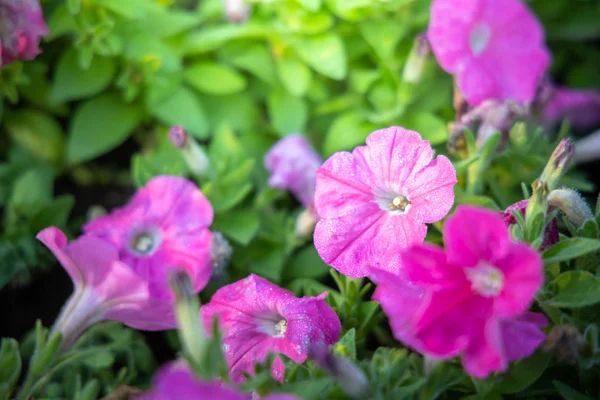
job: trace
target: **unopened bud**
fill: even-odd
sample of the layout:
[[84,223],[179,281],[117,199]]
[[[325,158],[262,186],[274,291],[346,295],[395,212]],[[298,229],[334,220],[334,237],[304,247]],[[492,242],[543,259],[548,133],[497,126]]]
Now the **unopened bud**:
[[221,232],[214,231],[212,235],[212,246],[211,250],[212,262],[213,277],[218,279],[223,276],[224,272],[230,261],[233,251],[233,249],[227,240]]
[[552,154],[545,168],[540,177],[540,181],[544,182],[550,191],[556,188],[559,180],[564,174],[570,165],[574,155],[575,147],[571,139],[568,138],[561,141]]
[[309,357],[314,360],[319,367],[325,370],[333,377],[334,377],[347,396],[358,399],[368,398],[369,392],[369,382],[364,372],[348,358],[343,357],[333,354],[323,343],[312,345],[309,350]]
[[570,325],[555,325],[548,335],[542,349],[546,351],[555,353],[558,360],[569,364],[575,364],[582,348],[584,347],[584,342],[577,328]]
[[248,4],[243,0],[224,0],[224,4],[226,16],[228,21],[236,23],[243,23],[249,18],[251,9],[249,4]]
[[413,44],[413,46],[403,70],[403,80],[412,83],[418,83],[421,79],[425,66],[426,61],[431,52],[429,42],[425,33],[417,36]]
[[[560,238],[556,218],[552,218],[550,222],[548,222],[544,230],[542,242],[538,250],[542,251],[551,247],[558,242]],[[503,216],[504,220],[508,225],[512,225],[518,223],[513,213],[517,213],[525,217],[526,211],[529,201],[527,200],[522,200],[508,207],[504,212]]]
[[565,188],[561,189],[556,189],[551,191],[548,196],[548,206],[561,210],[564,213],[571,223],[580,228],[584,224],[586,220],[593,218],[593,215],[591,209],[585,200],[575,190]]
[[298,216],[296,220],[295,231],[297,236],[301,238],[309,237],[313,234],[315,226],[318,221],[318,218],[313,209],[310,207],[303,210]]
[[197,176],[204,176],[210,171],[210,162],[205,152],[193,137],[190,136],[182,126],[177,125],[172,127],[169,131],[168,136],[169,140],[178,148],[181,150],[188,167],[193,174]]

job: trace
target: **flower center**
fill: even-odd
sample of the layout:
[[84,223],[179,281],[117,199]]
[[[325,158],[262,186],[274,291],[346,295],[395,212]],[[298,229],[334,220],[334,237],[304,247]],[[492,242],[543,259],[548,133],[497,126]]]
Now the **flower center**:
[[135,234],[132,238],[130,242],[130,247],[133,252],[139,255],[149,255],[153,253],[158,247],[160,243],[160,239],[159,235],[155,232],[147,231],[142,231]]
[[273,315],[263,318],[257,318],[257,327],[259,331],[268,335],[275,338],[284,338],[287,328],[287,320],[278,315]]
[[471,283],[471,288],[484,297],[493,297],[499,294],[503,287],[504,281],[504,274],[497,268],[485,263],[481,263],[474,268],[465,269],[465,273],[468,279]]
[[284,319],[282,319],[276,324],[274,329],[275,333],[274,337],[284,337],[285,333],[287,329],[287,321]]
[[392,193],[388,194],[379,195],[375,194],[375,200],[381,209],[390,213],[394,215],[399,215],[407,213],[411,207],[411,203],[409,199],[405,196],[401,194]]
[[470,31],[469,40],[470,47],[474,55],[477,56],[483,52],[487,48],[491,35],[491,31],[488,25],[484,23],[479,23]]

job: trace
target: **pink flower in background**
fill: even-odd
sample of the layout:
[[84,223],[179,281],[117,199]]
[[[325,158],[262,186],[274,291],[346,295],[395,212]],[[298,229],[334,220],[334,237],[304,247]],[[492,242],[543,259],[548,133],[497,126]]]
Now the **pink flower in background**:
[[[542,242],[538,250],[542,251],[550,247],[559,242],[560,237],[559,236],[558,224],[556,218],[552,218],[545,228]],[[519,212],[524,218],[529,200],[527,198],[526,200],[522,200],[508,207],[504,212],[503,217],[505,222],[509,225],[516,224],[517,222],[513,215],[512,211]]]
[[[244,279],[223,287],[216,292],[209,303],[203,306],[201,311],[207,330],[211,330],[213,317],[218,317],[220,327],[224,330],[223,345],[225,354],[230,370],[230,376],[236,382],[244,381],[242,373],[252,374],[256,363],[264,362],[270,352],[283,354],[297,362],[303,362],[307,357],[310,346],[315,343],[332,344],[338,340],[341,328],[339,319],[333,310],[324,300],[326,293],[316,297],[297,298],[289,291],[279,287],[260,277],[253,274]],[[277,380],[283,381],[284,364],[277,358],[273,366],[273,375]]]
[[536,293],[543,283],[542,261],[539,254],[524,244],[512,242],[502,216],[495,212],[468,206],[459,206],[454,215],[447,220],[444,226],[445,252],[436,246],[425,244],[416,246],[403,254],[402,276],[395,276],[384,271],[373,270],[373,277],[378,286],[374,296],[388,316],[395,337],[418,351],[437,358],[449,358],[461,355],[466,372],[478,378],[483,378],[493,372],[506,370],[508,362],[530,355],[544,341],[544,335],[538,328],[546,324],[545,316],[527,312]]
[[41,37],[48,35],[48,29],[43,19],[42,10],[38,0],[0,0],[0,67],[18,60],[30,60],[36,57],[40,53],[39,44]]
[[[248,400],[250,396],[236,391],[223,385],[221,382],[212,382],[200,381],[184,362],[174,362],[161,367],[153,379],[152,390],[137,398],[140,400],[183,400],[187,399],[202,400]],[[300,400],[296,396],[285,394],[275,394],[263,398],[266,400]]]
[[155,330],[172,329],[176,327],[173,310],[173,301],[154,297],[150,291],[147,279],[139,274],[129,266],[120,261],[117,249],[105,240],[89,235],[85,235],[69,243],[65,235],[56,227],[49,227],[38,233],[37,238],[49,248],[65,269],[73,281],[75,288],[73,295],[67,302],[55,324],[54,329],[63,332],[63,346],[69,347],[83,331],[96,322],[103,320],[114,320],[134,328],[144,330]]
[[267,153],[264,160],[265,167],[270,173],[268,184],[272,187],[290,191],[307,208],[312,205],[315,188],[316,172],[322,163],[322,159],[303,136],[298,134],[294,134],[285,137],[277,142]]
[[160,176],[154,178],[138,191],[128,205],[112,211],[109,215],[100,217],[86,224],[83,228],[84,232],[106,240],[118,249],[120,259],[138,274],[148,281],[153,296],[172,298],[167,276],[170,269],[175,268],[184,269],[192,279],[196,291],[202,290],[211,276],[211,258],[212,234],[208,229],[213,219],[213,210],[209,202],[194,183],[183,178],[167,176]]
[[542,115],[542,122],[546,125],[550,125],[560,124],[563,120],[568,119],[574,128],[580,130],[584,130],[592,128],[600,124],[600,92],[593,90],[580,90],[558,87],[554,87],[553,92],[548,103],[544,107]]
[[439,156],[432,160],[433,153],[429,142],[422,139],[418,133],[397,126],[372,132],[366,140],[366,146],[357,147],[352,153],[339,152],[331,156],[318,171],[315,199],[316,210],[321,219],[316,225],[314,237],[315,245],[322,259],[341,273],[353,277],[365,277],[370,266],[397,272],[400,268],[400,253],[404,248],[424,240],[427,230],[425,223],[437,222],[447,214],[454,202],[453,186],[457,182],[455,168],[445,156]]
[[550,55],[544,43],[543,29],[536,17],[520,0],[435,0],[431,8],[431,16],[427,35],[433,51],[441,67],[449,73],[456,75],[458,87],[470,105],[475,106],[488,99],[511,100],[518,102],[531,102],[536,94],[536,87],[550,64]]

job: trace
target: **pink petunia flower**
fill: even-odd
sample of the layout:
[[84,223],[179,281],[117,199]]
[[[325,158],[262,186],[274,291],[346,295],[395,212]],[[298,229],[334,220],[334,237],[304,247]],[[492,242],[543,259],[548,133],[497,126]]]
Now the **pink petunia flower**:
[[559,87],[554,87],[549,101],[545,106],[541,118],[543,123],[548,126],[552,126],[560,123],[567,118],[570,122],[572,127],[579,130],[584,130],[592,128],[600,124],[600,92],[593,90],[581,90]]
[[[203,400],[249,400],[250,396],[239,392],[231,388],[225,386],[220,382],[211,382],[201,381],[195,377],[193,373],[185,363],[181,362],[173,362],[161,367],[153,379],[152,390],[139,397],[138,400],[182,400],[186,399]],[[287,394],[274,394],[263,398],[266,400],[300,400],[295,396]]]
[[43,17],[42,10],[38,0],[0,0],[0,67],[18,60],[30,60],[36,57],[40,53],[39,44],[41,37],[46,36],[49,32]]
[[[230,376],[236,382],[244,381],[242,373],[253,373],[255,364],[265,361],[270,352],[281,353],[299,363],[306,359],[311,345],[317,343],[332,344],[336,342],[340,334],[341,322],[333,310],[324,300],[326,292],[317,297],[296,298],[291,292],[279,287],[260,277],[253,274],[244,279],[223,287],[216,292],[209,303],[203,306],[201,312],[209,332],[213,318],[218,317],[220,327],[224,330],[223,345],[225,354],[230,370]],[[283,381],[284,365],[278,357],[273,366],[273,377]]]
[[[119,260],[118,250],[105,240],[89,235],[84,235],[69,243],[65,235],[56,227],[49,227],[38,233],[37,238],[48,247],[65,269],[73,281],[75,289],[73,294],[67,301],[53,328],[63,333],[63,348],[67,348],[89,327],[100,320],[113,320],[137,329],[146,330],[161,330],[176,328],[173,309],[173,301],[153,296],[149,288],[148,280],[139,274],[129,266]],[[160,268],[166,269],[166,265]]]
[[436,246],[425,244],[416,246],[403,254],[404,267],[401,276],[395,276],[384,271],[373,271],[373,278],[379,284],[373,297],[378,301],[389,318],[393,333],[398,340],[424,354],[442,359],[461,355],[466,372],[475,377],[483,378],[493,372],[506,370],[508,362],[529,356],[544,341],[544,335],[538,328],[548,323],[543,315],[527,312],[543,280],[542,260],[539,254],[524,244],[512,242],[506,225],[501,215],[488,210],[467,206],[458,206],[456,213],[445,222],[444,231],[445,252]]
[[535,16],[520,0],[435,0],[431,8],[431,16],[427,34],[432,49],[441,67],[449,73],[456,75],[458,87],[470,105],[475,106],[488,99],[511,100],[518,102],[531,102],[536,94],[537,85],[550,64],[550,55],[544,43],[543,28]]
[[322,164],[322,160],[318,153],[314,150],[306,138],[299,134],[292,134],[281,139],[269,150],[264,159],[264,163],[265,167],[270,173],[268,184],[272,187],[290,191],[307,208],[312,205],[315,190],[316,172]]
[[389,271],[398,271],[400,267],[400,250],[416,243],[422,242],[428,229],[425,224],[438,221],[446,215],[452,206],[454,199],[453,186],[457,182],[455,168],[445,156],[439,156],[432,160],[432,149],[428,141],[423,140],[418,133],[397,126],[372,132],[366,140],[366,146],[357,147],[352,153],[339,152],[331,156],[317,172],[317,184],[315,198],[315,208],[321,219],[315,228],[314,241],[319,254],[324,261],[343,274],[353,277],[365,277],[368,273],[368,268],[376,266]]
[[152,295],[165,298],[173,298],[168,283],[168,273],[171,268],[180,268],[185,270],[192,279],[195,291],[200,291],[207,283],[211,274],[211,258],[212,234],[208,229],[213,219],[213,210],[211,205],[194,183],[180,177],[160,176],[154,178],[138,191],[128,205],[112,211],[109,215],[100,217],[86,224],[83,228],[84,232],[107,240],[119,250],[120,259],[148,281]]

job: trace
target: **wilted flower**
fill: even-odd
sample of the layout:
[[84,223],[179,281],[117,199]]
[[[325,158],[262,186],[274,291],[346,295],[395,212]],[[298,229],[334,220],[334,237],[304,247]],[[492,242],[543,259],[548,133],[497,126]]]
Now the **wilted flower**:
[[[233,389],[225,386],[220,382],[208,382],[198,380],[190,369],[184,362],[174,362],[161,367],[153,379],[152,390],[138,398],[140,400],[182,400],[186,399],[203,400],[246,400],[250,397]],[[285,394],[275,394],[263,398],[266,400],[299,400],[296,396]]]
[[[84,235],[69,243],[65,235],[56,227],[49,227],[38,233],[37,238],[49,248],[65,269],[73,281],[75,288],[74,292],[63,308],[53,328],[63,334],[63,348],[68,348],[88,327],[101,320],[114,320],[134,328],[144,330],[155,330],[172,329],[176,327],[173,309],[173,301],[154,296],[150,290],[147,276],[142,275],[128,265],[119,260],[118,250],[105,240],[89,235]],[[166,269],[165,265],[160,269]]]
[[554,125],[568,119],[572,127],[579,130],[583,130],[591,128],[600,124],[600,92],[593,90],[581,90],[559,87],[553,87],[551,97],[544,107],[541,117],[542,123],[548,126]]
[[291,191],[298,200],[307,208],[312,205],[315,190],[316,172],[322,164],[322,160],[304,136],[297,134],[287,136],[280,140],[269,150],[264,159],[264,163],[265,167],[270,173],[268,184],[272,187]]
[[138,191],[128,205],[112,211],[109,215],[100,217],[86,224],[83,228],[84,232],[106,240],[118,249],[120,259],[148,281],[152,295],[172,299],[172,294],[168,284],[168,271],[173,268],[184,269],[191,278],[196,292],[205,286],[211,275],[211,258],[212,234],[208,229],[213,219],[213,208],[196,185],[184,178],[168,176],[160,176],[154,178]]
[[551,329],[543,346],[543,350],[553,352],[559,361],[574,365],[576,363],[581,351],[585,346],[585,342],[576,327],[571,325],[556,325]]
[[556,188],[559,180],[565,173],[570,166],[575,152],[575,146],[570,138],[562,139],[551,155],[539,179],[550,191]]
[[[210,302],[202,307],[201,312],[208,331],[212,325],[213,318],[218,317],[220,327],[224,330],[223,343],[224,351],[230,370],[230,376],[236,382],[244,381],[242,373],[252,374],[256,363],[264,362],[270,352],[283,354],[297,362],[302,362],[306,359],[311,345],[317,343],[328,345],[335,343],[339,337],[341,326],[339,319],[333,310],[324,301],[326,293],[316,297],[297,298],[291,292],[279,287],[264,279],[253,274],[244,279],[223,287],[214,294]],[[278,357],[273,365],[273,376],[279,380],[283,380],[284,366]]]
[[374,297],[388,316],[395,337],[409,346],[429,356],[444,359],[461,355],[466,372],[478,378],[484,378],[493,372],[506,370],[508,362],[528,356],[544,341],[544,334],[538,328],[546,324],[544,315],[529,313],[528,309],[543,281],[542,261],[539,254],[524,244],[511,242],[506,224],[500,215],[491,211],[467,206],[459,206],[454,215],[447,220],[444,226],[445,252],[436,246],[425,244],[415,246],[403,254],[403,269],[400,277],[381,271],[373,270],[373,277],[378,284]]
[[250,16],[251,8],[249,4],[244,0],[224,0],[224,6],[227,19],[231,22],[238,23],[242,23],[246,21]]
[[453,187],[456,182],[456,172],[451,162],[445,156],[439,156],[432,160],[433,153],[429,142],[422,139],[418,133],[397,126],[372,132],[366,140],[366,146],[357,147],[352,153],[339,152],[331,156],[317,172],[317,185],[315,197],[315,208],[321,219],[316,225],[314,237],[315,245],[322,259],[343,274],[353,277],[363,277],[367,275],[367,267],[374,266],[391,271],[398,271],[400,267],[400,254],[403,249],[413,244],[422,242],[428,229],[425,224],[439,221],[448,213],[454,201]]
[[444,70],[456,76],[458,87],[469,103],[475,106],[488,99],[511,100],[522,103],[533,101],[538,83],[544,74],[550,62],[550,55],[544,44],[544,36],[541,24],[526,6],[520,0],[435,0],[431,8],[431,16],[427,35],[433,51],[439,63]]
[[36,57],[40,53],[39,44],[41,37],[48,35],[48,29],[42,15],[42,10],[38,0],[0,0],[0,67],[18,60],[30,60]]

